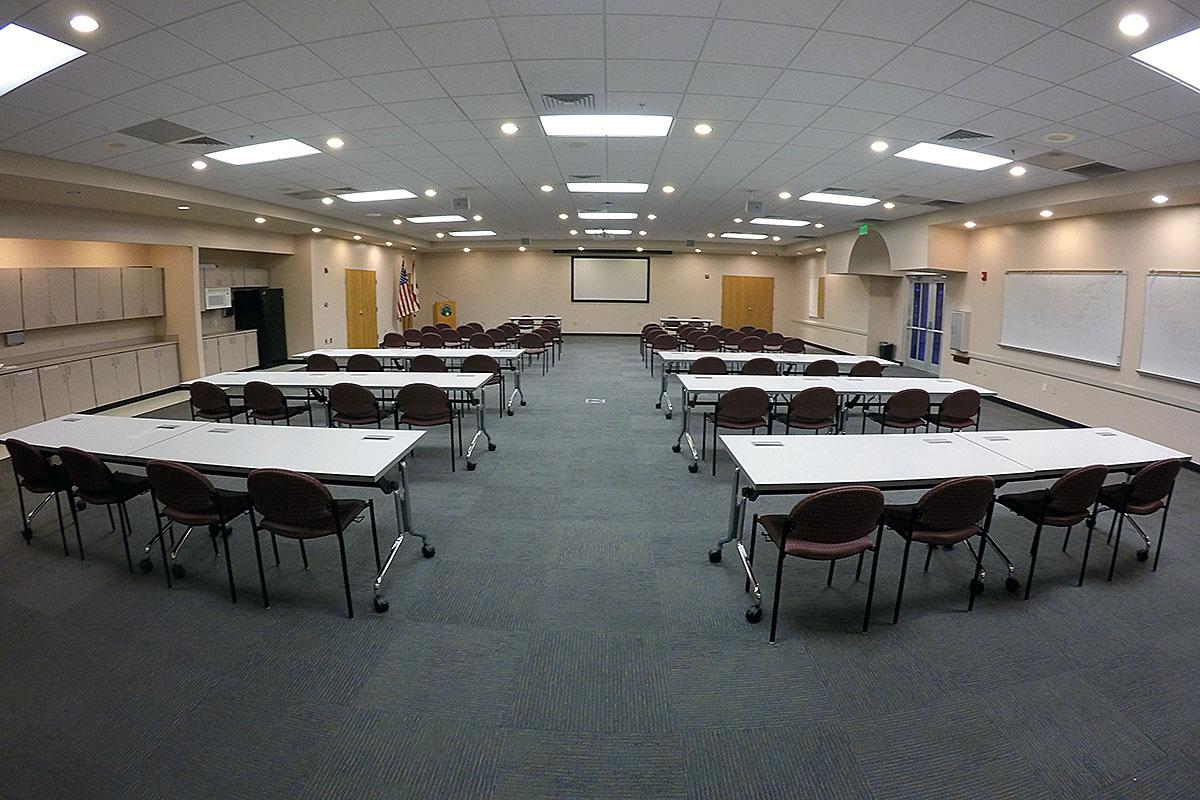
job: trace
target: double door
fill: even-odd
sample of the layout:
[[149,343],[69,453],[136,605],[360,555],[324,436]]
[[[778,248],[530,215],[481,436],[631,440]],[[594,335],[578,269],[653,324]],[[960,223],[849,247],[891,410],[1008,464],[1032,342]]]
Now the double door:
[[347,344],[348,348],[372,348],[378,345],[376,273],[370,270],[354,269],[346,269],[345,274],[346,290]]
[[770,277],[724,275],[722,279],[722,307],[721,322],[724,326],[736,329],[748,325],[752,325],[769,331],[773,330],[773,308],[774,278]]

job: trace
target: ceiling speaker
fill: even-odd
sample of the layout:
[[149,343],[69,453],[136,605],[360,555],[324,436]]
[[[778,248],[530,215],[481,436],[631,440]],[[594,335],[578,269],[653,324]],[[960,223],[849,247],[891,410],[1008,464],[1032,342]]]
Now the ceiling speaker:
[[745,216],[749,218],[762,216],[764,212],[764,205],[762,201],[756,201],[750,200],[746,202],[745,209]]
[[453,198],[453,210],[458,213],[465,213],[470,211],[470,202],[469,197]]

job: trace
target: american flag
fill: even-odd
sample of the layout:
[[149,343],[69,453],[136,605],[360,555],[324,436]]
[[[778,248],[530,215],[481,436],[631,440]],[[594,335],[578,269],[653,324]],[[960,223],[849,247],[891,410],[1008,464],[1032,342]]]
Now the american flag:
[[418,297],[418,289],[410,280],[407,268],[402,264],[399,280],[396,304],[397,317],[402,318],[416,313],[421,309]]

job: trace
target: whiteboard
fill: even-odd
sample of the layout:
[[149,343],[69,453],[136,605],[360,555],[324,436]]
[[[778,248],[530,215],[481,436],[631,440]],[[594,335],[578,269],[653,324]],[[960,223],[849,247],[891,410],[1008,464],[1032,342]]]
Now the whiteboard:
[[649,257],[572,257],[572,302],[630,302],[649,303],[650,261]]
[[1144,321],[1139,372],[1180,380],[1200,383],[1200,283],[1200,274],[1151,274],[1147,276]]
[[1002,328],[999,345],[1115,367],[1119,366],[1123,339],[1127,276],[1122,272],[1009,272],[1005,274]]

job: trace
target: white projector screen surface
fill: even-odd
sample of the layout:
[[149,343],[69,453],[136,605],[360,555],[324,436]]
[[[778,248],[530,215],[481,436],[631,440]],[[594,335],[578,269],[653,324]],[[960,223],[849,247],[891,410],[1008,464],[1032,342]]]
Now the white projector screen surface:
[[1127,276],[1123,273],[1081,271],[1077,272],[1010,272],[1005,275],[1002,328],[999,345],[1110,366],[1119,366],[1123,340]]
[[1200,384],[1200,338],[1197,334],[1198,315],[1200,311],[1200,274],[1152,274],[1147,277],[1144,324],[1139,371],[1147,374]]
[[649,257],[572,257],[572,302],[618,302],[649,303],[650,261]]

